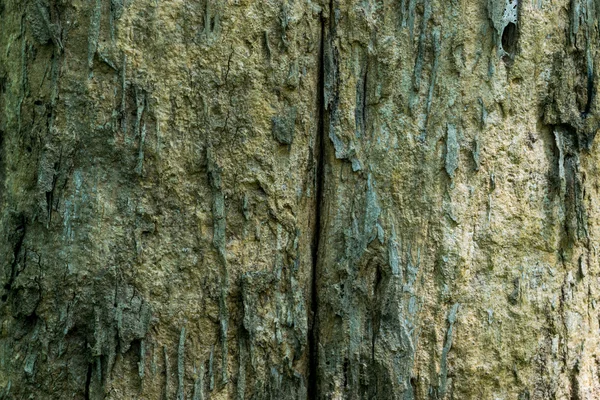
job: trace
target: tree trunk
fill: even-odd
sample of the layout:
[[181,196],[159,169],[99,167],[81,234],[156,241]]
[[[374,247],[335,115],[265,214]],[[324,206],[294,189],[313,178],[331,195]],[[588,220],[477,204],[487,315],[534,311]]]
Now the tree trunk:
[[0,0],[0,399],[600,399],[600,262],[600,186],[599,153],[593,141],[599,125],[597,96],[600,0],[305,0]]

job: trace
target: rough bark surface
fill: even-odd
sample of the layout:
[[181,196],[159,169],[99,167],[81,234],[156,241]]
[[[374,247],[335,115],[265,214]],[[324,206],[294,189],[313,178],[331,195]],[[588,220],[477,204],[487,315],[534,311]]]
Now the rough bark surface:
[[264,0],[0,0],[0,399],[540,399],[600,399],[600,263],[600,174],[594,137],[599,126],[597,92],[600,30],[600,0]]

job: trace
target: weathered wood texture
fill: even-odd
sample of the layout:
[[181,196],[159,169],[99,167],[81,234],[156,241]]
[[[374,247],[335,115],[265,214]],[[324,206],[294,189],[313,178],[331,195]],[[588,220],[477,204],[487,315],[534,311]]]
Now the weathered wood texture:
[[0,0],[0,399],[571,399],[600,399],[600,263],[599,155],[594,139],[598,126],[599,0],[260,0]]

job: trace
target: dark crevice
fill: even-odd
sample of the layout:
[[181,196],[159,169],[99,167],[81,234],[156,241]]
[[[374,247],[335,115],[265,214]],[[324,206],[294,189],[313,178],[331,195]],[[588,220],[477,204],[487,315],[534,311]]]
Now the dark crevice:
[[362,134],[364,135],[365,133],[367,117],[367,88],[368,66],[368,59],[367,59],[364,70],[362,90],[362,107],[361,114]]
[[309,342],[308,399],[319,399],[317,378],[318,362],[318,273],[320,238],[322,231],[322,217],[325,153],[325,100],[324,96],[325,88],[324,82],[325,78],[324,69],[325,34],[326,21],[324,16],[321,14],[321,36],[319,52],[318,71],[317,103],[318,111],[318,121],[317,134],[314,145],[315,149],[317,164],[315,174],[315,189],[316,195],[315,208],[315,225],[313,234],[312,253],[311,313],[312,318],[308,341]]
[[376,268],[376,272],[374,284],[374,291],[375,295],[373,303],[372,312],[372,327],[371,350],[371,362],[375,364],[375,359],[376,341],[379,334],[380,327],[382,310],[381,311],[382,297],[382,289],[384,277],[382,271],[381,265],[377,262]]
[[53,199],[53,192],[52,190],[46,192],[47,217],[49,223],[51,220],[52,207]]
[[85,400],[89,400],[90,398],[90,389],[92,377],[92,363],[90,363],[89,362],[87,371],[85,388],[84,395]]
[[585,108],[583,114],[582,112],[582,117],[585,118],[590,114],[594,95],[594,83],[593,70],[592,72],[591,70],[587,72],[587,100]]
[[506,53],[512,56],[516,50],[517,34],[517,27],[515,23],[509,22],[503,30],[501,39],[502,47]]
[[61,150],[58,161],[54,163],[53,168],[52,186],[50,191],[46,192],[47,217],[47,225],[48,227],[51,221],[54,199],[55,191],[58,178],[58,173],[60,166],[62,162],[62,148]]
[[4,286],[5,293],[3,294],[1,299],[3,302],[7,301],[15,279],[18,275],[17,266],[19,262],[19,255],[21,251],[25,237],[26,221],[24,216],[20,216],[19,219],[20,219],[15,230],[16,239],[15,244],[13,248],[13,260],[11,266],[11,274],[8,282]]
[[348,381],[349,369],[349,364],[350,366],[349,360],[348,358],[344,358],[343,369],[343,385],[344,391],[347,391],[349,387]]
[[356,94],[356,105],[355,114],[357,135],[363,136],[366,130],[367,110],[367,87],[368,65],[368,56],[365,56],[364,64],[361,68],[361,74],[359,78],[357,83]]
[[561,251],[570,251],[579,240],[585,240],[588,236],[587,216],[584,202],[585,192],[583,183],[584,177],[579,169],[580,157],[583,150],[587,148],[587,138],[579,133],[576,129],[568,124],[551,125],[551,128],[555,135],[555,139],[552,148],[555,161],[553,167],[549,172],[549,186],[553,196],[557,196],[562,205],[564,214],[562,230]]
[[581,400],[580,391],[580,387],[578,379],[579,371],[579,365],[580,364],[576,363],[570,375],[570,400]]

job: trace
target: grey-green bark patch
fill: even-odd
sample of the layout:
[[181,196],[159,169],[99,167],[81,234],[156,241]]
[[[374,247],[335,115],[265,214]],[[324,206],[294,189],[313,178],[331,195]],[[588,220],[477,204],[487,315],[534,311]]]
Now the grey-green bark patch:
[[446,145],[446,155],[445,168],[446,172],[450,178],[453,178],[459,163],[459,151],[460,149],[457,136],[457,130],[455,125],[448,124],[447,128]]
[[295,126],[297,111],[296,107],[290,107],[286,109],[284,114],[279,116],[273,117],[272,122],[272,126],[273,136],[280,144],[291,145],[293,141],[295,132]]

